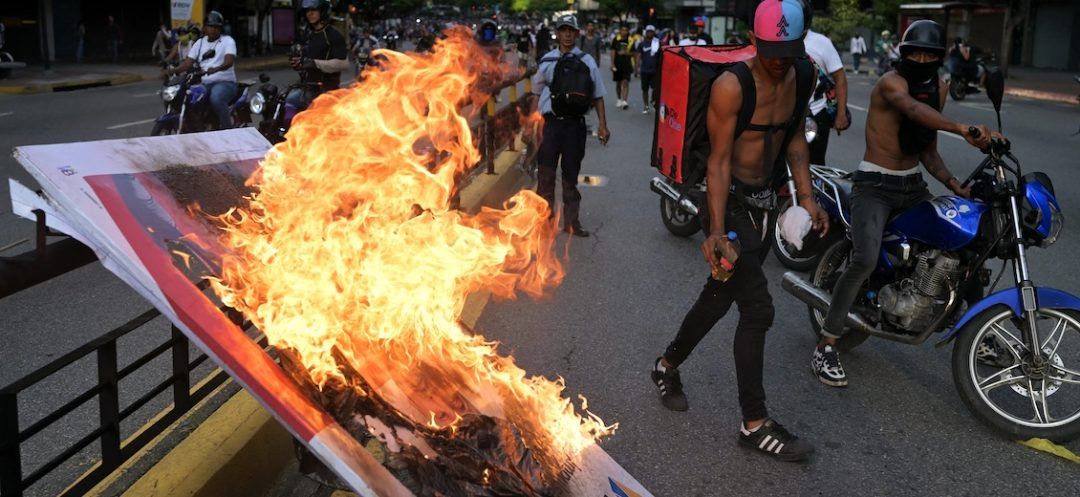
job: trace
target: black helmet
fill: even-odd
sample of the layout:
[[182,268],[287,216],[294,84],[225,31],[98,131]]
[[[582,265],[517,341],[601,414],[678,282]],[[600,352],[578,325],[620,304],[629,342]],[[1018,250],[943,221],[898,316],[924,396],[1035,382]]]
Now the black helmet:
[[912,51],[921,50],[935,53],[941,56],[945,56],[945,45],[946,39],[945,32],[942,26],[936,22],[924,19],[913,22],[904,33],[899,48],[901,56],[905,56]]
[[224,25],[224,18],[222,14],[216,11],[210,11],[207,16],[205,26],[216,26],[220,27]]
[[479,28],[477,34],[478,41],[484,44],[491,44],[495,42],[498,34],[498,27],[495,22],[488,20],[483,22]]
[[301,9],[304,12],[314,9],[318,9],[323,20],[327,20],[331,6],[329,0],[302,0]]

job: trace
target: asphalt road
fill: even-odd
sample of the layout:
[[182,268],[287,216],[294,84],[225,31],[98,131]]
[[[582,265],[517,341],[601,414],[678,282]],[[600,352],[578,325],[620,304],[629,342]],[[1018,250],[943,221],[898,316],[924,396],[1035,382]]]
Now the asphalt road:
[[[0,158],[0,176],[5,177],[0,187],[0,248],[22,240],[30,240],[0,254],[7,257],[33,249],[34,224],[11,214],[7,177],[33,188],[37,185],[9,153],[16,146],[149,136],[155,118],[164,111],[157,93],[160,81],[145,81],[134,84],[67,92],[18,96],[0,95],[0,149],[7,151]],[[95,263],[0,300],[0,386],[8,384],[151,308],[144,299],[96,262]],[[19,397],[22,429],[96,383],[96,362],[92,355],[66,368],[56,379],[43,382]],[[98,414],[96,401],[89,402],[56,425],[35,436],[23,450],[24,476],[95,428]],[[118,341],[119,367],[123,367],[170,338],[169,321],[159,318]],[[166,353],[120,382],[121,409],[171,375],[170,355]],[[30,495],[55,495],[100,457],[96,442],[49,478],[31,488]],[[122,437],[127,437],[172,402],[168,390],[122,423]],[[295,73],[289,70],[269,71],[271,78],[280,85],[294,81]],[[208,360],[195,373],[196,378],[204,376],[215,367]],[[238,72],[239,79],[256,77],[256,72]],[[192,347],[191,358],[201,353]]]
[[[731,343],[737,315],[735,309],[717,325],[681,368],[691,410],[679,414],[663,408],[648,375],[654,359],[661,354],[700,291],[708,271],[700,255],[701,233],[686,240],[669,234],[661,224],[657,195],[648,190],[648,180],[657,173],[648,165],[654,115],[642,115],[638,82],[633,80],[630,110],[614,109],[612,92],[607,100],[612,139],[606,148],[590,138],[582,174],[605,176],[609,180],[604,187],[583,188],[582,223],[594,232],[593,238],[565,240],[569,257],[566,280],[547,298],[490,303],[477,326],[477,331],[500,342],[531,374],[565,377],[569,395],[584,394],[592,411],[621,428],[601,445],[656,496],[783,495],[1011,495],[1080,496],[1080,466],[1033,450],[993,434],[969,414],[954,389],[950,366],[951,348],[917,347],[872,339],[842,358],[851,382],[847,389],[836,389],[820,384],[808,371],[813,344],[805,306],[781,290],[779,280],[785,269],[771,256],[765,264],[777,315],[767,341],[765,379],[771,415],[816,446],[817,453],[809,464],[780,463],[738,447],[735,440],[739,416]],[[1080,186],[1074,171],[1078,139],[1070,136],[1080,119],[1078,107],[1009,98],[1005,103],[1005,131],[1028,170],[1049,172],[1069,221],[1080,215],[1080,205],[1069,198]],[[1036,283],[1080,293],[1073,261],[1080,252],[1080,234],[1068,220],[1061,241],[1048,249],[1031,250],[1031,270]],[[829,165],[853,170],[863,153],[866,110],[873,77],[851,75],[852,128],[830,142]],[[955,175],[964,178],[982,157],[958,137],[939,138],[941,154]],[[956,120],[992,124],[994,113],[983,95],[958,104],[950,100],[945,111]],[[941,185],[931,185],[936,194],[945,192]],[[1078,452],[1080,442],[1068,446]]]
[[[652,361],[663,349],[694,299],[706,274],[698,249],[701,234],[684,240],[670,235],[660,223],[657,197],[646,186],[655,172],[648,165],[653,115],[642,115],[637,81],[632,82],[631,110],[614,109],[613,88],[608,81],[611,143],[605,148],[591,138],[583,172],[609,178],[605,186],[584,189],[583,223],[596,234],[592,239],[567,241],[569,258],[567,280],[546,299],[491,303],[477,326],[482,333],[501,342],[531,373],[566,377],[569,392],[587,395],[592,409],[606,420],[621,422],[619,432],[602,445],[657,496],[722,495],[999,495],[1024,491],[1032,495],[1078,495],[1080,467],[992,435],[966,412],[952,385],[948,350],[871,341],[843,359],[853,384],[846,390],[829,389],[816,382],[807,371],[811,341],[804,307],[779,289],[780,266],[772,257],[765,263],[778,315],[767,348],[766,384],[771,412],[777,419],[817,445],[818,454],[809,465],[781,464],[741,450],[734,444],[738,417],[730,348],[734,316],[722,320],[682,369],[692,409],[684,414],[662,409],[647,374]],[[149,308],[148,304],[97,263],[0,300],[0,386],[20,377]],[[0,147],[145,136],[161,108],[153,81],[119,87],[26,96],[0,96]],[[1073,137],[1080,111],[1072,106],[1008,98],[1005,113],[1006,132],[1030,170],[1044,170],[1053,177],[1068,219],[1080,219],[1077,205],[1066,194],[1080,189],[1080,179],[1071,175],[1078,139]],[[40,385],[22,399],[23,427],[94,383],[95,363],[89,358],[72,366],[63,380]],[[1080,254],[1080,239],[1067,221],[1062,239],[1050,249],[1032,251],[1032,271],[1038,283],[1080,293],[1071,267],[1060,264]],[[870,77],[852,76],[853,129],[831,140],[830,165],[852,169],[861,157]],[[92,405],[46,433],[24,455],[28,472],[94,427],[97,409]],[[121,366],[167,338],[169,325],[160,319],[120,342]],[[0,247],[33,236],[33,224],[10,214],[6,181],[0,184]],[[939,148],[955,175],[963,177],[979,161],[978,153],[956,138],[943,137]],[[121,382],[124,403],[168,376],[168,359],[159,359],[144,373]],[[35,487],[33,495],[53,495],[97,457],[92,446],[54,478]],[[959,120],[990,123],[994,116],[985,100],[975,98],[959,105],[950,102],[945,112]],[[33,187],[33,181],[7,153],[0,160],[0,173]],[[147,406],[124,426],[125,436],[166,405],[164,399]],[[270,73],[278,83],[293,79],[290,70]],[[26,243],[1,254],[10,255],[32,248]]]

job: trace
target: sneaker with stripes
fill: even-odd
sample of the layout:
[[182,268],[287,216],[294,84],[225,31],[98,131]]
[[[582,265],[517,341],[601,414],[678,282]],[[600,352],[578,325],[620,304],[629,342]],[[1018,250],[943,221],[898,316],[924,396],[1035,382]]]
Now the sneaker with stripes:
[[815,451],[812,444],[793,435],[782,426],[770,418],[753,431],[748,430],[744,425],[740,427],[739,444],[745,447],[763,452],[782,461],[802,461],[806,459]]
[[687,399],[682,390],[682,386],[680,374],[677,368],[673,367],[664,368],[661,362],[662,358],[658,358],[654,364],[653,370],[651,374],[652,381],[656,384],[660,391],[661,399],[662,404],[668,409],[676,411],[684,411],[688,410],[688,404]]

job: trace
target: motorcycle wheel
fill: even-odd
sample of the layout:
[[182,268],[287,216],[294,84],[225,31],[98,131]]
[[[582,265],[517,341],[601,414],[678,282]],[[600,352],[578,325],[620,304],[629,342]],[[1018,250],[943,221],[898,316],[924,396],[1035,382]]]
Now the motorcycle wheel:
[[[831,294],[836,283],[846,267],[851,254],[852,246],[851,241],[845,238],[832,245],[822,253],[817,265],[811,275],[810,282],[816,287],[824,290]],[[861,332],[847,328],[837,341],[836,346],[840,351],[847,352],[852,350],[864,342],[870,336]],[[817,342],[821,340],[821,331],[825,318],[824,313],[808,305],[808,309],[811,326],[811,332]]]
[[792,200],[790,196],[781,202],[773,225],[771,241],[772,251],[784,267],[798,271],[807,271],[816,267],[821,257],[822,252],[831,245],[830,241],[836,237],[832,234],[837,227],[833,226],[825,238],[819,238],[812,234],[808,235],[804,240],[803,250],[799,250],[785,240],[780,232],[779,225],[780,216],[792,205]]
[[949,90],[949,94],[954,101],[963,101],[967,94],[967,84],[962,78],[954,77],[950,79],[948,87]]
[[[1021,440],[1044,438],[1058,443],[1070,441],[1080,437],[1080,355],[1080,313],[1070,310],[1038,309],[1036,321],[1043,352],[1049,362],[1038,372],[1031,363],[1029,349],[1021,340],[1020,322],[1009,308],[996,306],[979,313],[960,330],[952,354],[952,369],[955,386],[966,407],[984,424],[1009,437]],[[1000,349],[1000,357],[992,361],[986,355],[990,347]]]
[[155,122],[151,132],[150,136],[160,136],[176,134],[176,128],[171,126],[166,126],[165,123],[159,122]]
[[673,234],[680,237],[688,237],[697,233],[702,228],[697,216],[688,213],[676,207],[674,201],[666,197],[661,197],[660,202],[660,210],[663,223],[666,229]]

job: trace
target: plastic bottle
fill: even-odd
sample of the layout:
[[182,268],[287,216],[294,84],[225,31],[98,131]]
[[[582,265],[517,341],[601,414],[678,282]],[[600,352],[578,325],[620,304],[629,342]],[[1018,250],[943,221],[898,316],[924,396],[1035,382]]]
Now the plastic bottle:
[[735,266],[741,251],[741,247],[736,232],[728,231],[727,238],[732,242],[728,244],[721,244],[717,251],[717,256],[720,260],[720,265],[712,271],[712,278],[723,283],[728,280],[733,274]]

